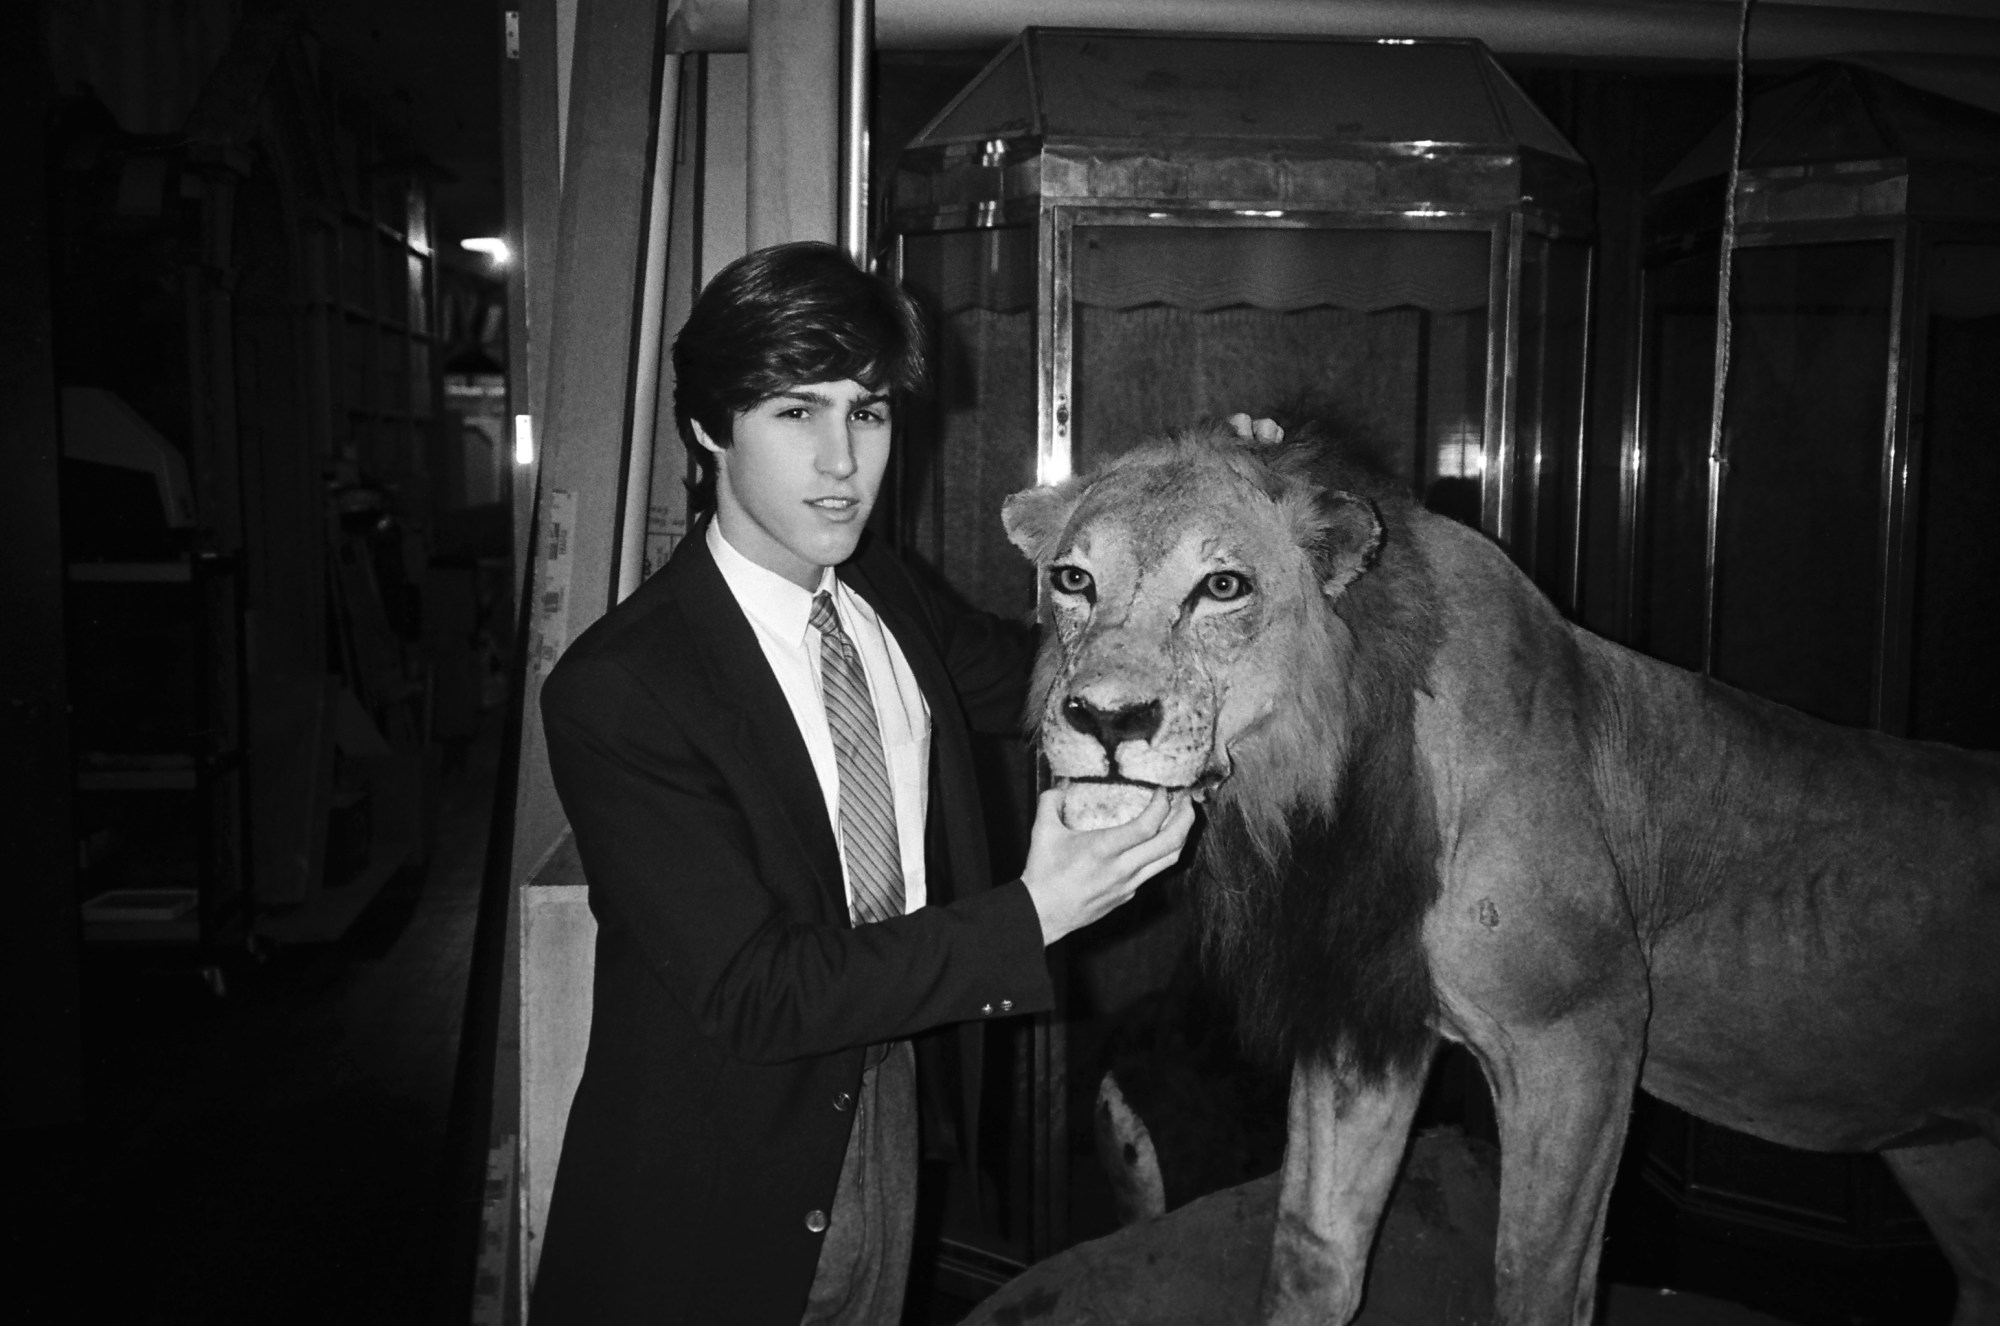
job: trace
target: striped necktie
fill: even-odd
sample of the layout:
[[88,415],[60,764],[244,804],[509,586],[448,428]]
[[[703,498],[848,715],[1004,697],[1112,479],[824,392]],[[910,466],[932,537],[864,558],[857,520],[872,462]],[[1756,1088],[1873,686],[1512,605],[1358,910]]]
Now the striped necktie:
[[821,591],[814,598],[809,622],[822,633],[821,666],[822,695],[837,756],[839,820],[853,896],[852,919],[858,925],[903,914],[904,894],[894,808],[878,724],[858,652],[841,627],[829,594]]

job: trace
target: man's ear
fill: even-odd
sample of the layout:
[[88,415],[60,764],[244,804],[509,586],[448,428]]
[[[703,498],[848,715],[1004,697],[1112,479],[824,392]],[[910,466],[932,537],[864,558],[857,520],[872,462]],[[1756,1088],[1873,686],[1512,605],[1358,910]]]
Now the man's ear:
[[1051,558],[1081,495],[1082,483],[1073,478],[1062,483],[1023,490],[1005,498],[1002,511],[1003,526],[1010,541],[1029,560],[1039,565]]
[[1322,583],[1322,591],[1329,600],[1336,600],[1353,581],[1375,564],[1383,544],[1384,528],[1374,504],[1364,497],[1346,492],[1333,492],[1326,496],[1326,523],[1317,542],[1313,561]]
[[719,456],[723,454],[724,448],[715,442],[701,423],[689,417],[688,421],[700,446],[712,454]]

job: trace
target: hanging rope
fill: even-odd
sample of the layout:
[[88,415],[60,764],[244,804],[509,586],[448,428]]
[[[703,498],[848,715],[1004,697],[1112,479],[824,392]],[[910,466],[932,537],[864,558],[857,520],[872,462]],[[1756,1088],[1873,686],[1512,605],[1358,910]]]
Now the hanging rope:
[[1745,117],[1745,91],[1748,36],[1753,0],[1742,0],[1736,44],[1732,143],[1724,204],[1724,220],[1720,244],[1716,334],[1709,446],[1708,501],[1706,531],[1702,668],[1704,674],[1713,672],[1714,621],[1721,490],[1728,463],[1724,442],[1724,411],[1731,358],[1732,319],[1731,306],[1732,271],[1737,225],[1737,190],[1741,172]]

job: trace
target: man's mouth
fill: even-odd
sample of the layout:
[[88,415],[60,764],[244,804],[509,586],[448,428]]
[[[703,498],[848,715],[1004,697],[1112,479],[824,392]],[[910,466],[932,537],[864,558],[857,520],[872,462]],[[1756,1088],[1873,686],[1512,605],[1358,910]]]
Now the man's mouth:
[[837,513],[848,511],[860,505],[857,498],[832,496],[812,499],[806,504],[820,510]]

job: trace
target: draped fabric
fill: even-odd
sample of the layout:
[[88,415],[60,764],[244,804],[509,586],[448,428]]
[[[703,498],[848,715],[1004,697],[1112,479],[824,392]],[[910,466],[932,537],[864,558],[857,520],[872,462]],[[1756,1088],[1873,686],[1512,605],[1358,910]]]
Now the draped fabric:
[[[1117,309],[1162,305],[1204,311],[1241,306],[1284,312],[1323,307],[1369,312],[1406,306],[1438,313],[1466,313],[1488,303],[1491,239],[1485,231],[1079,226],[1075,231],[1073,297],[1078,306]],[[1004,314],[1034,309],[1038,262],[1031,233],[1024,228],[980,233],[975,240],[936,248],[935,267],[922,278],[940,313],[947,317],[975,308]]]
[[1320,307],[1366,312],[1406,307],[1444,313],[1463,313],[1488,303],[1490,240],[1485,232],[1079,227],[1074,296],[1081,306],[1124,310],[1157,304],[1198,311],[1243,307],[1289,312]]
[[1369,439],[1402,476],[1414,482],[1431,478],[1426,449],[1445,435],[1477,437],[1484,387],[1485,322],[1482,310],[1474,314],[1433,316],[1408,307],[1371,313],[1324,307],[1285,313],[1243,308],[1203,311],[1150,307],[1127,310],[1079,309],[1075,368],[1077,467],[1082,470],[1123,451],[1148,434],[1205,415],[1307,411],[1330,420],[1344,433]]
[[[1198,416],[1308,410],[1370,440],[1419,489],[1460,472],[1482,443],[1491,237],[1487,231],[1081,226],[1074,233],[1073,465],[1085,471],[1151,432],[1184,425]],[[1005,497],[1036,482],[1036,292],[1040,270],[1034,229],[1014,228],[910,237],[905,248],[906,279],[924,298],[938,331],[934,414],[914,429],[901,466],[911,545],[975,605],[1003,615],[1022,615],[1033,607],[1033,574],[1005,539],[998,513]]]

